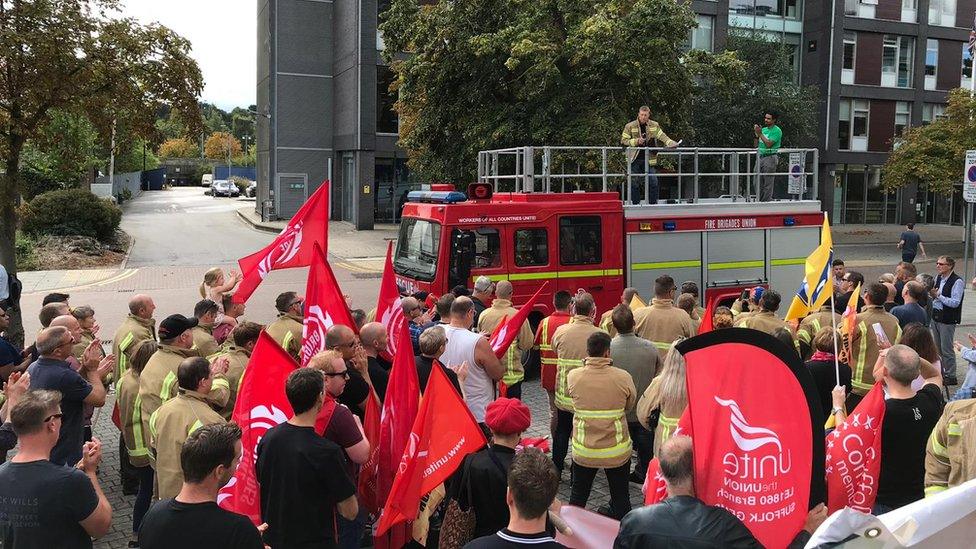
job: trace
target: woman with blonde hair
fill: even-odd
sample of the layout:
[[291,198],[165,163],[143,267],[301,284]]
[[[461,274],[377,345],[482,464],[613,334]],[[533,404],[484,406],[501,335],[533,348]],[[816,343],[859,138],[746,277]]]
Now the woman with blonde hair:
[[224,310],[223,305],[223,298],[225,293],[232,292],[242,278],[239,273],[235,271],[231,271],[229,280],[226,279],[223,271],[219,266],[208,270],[205,274],[199,290],[202,298],[211,300],[218,305],[218,314],[214,324],[222,323]]
[[679,338],[673,342],[666,357],[660,374],[653,379],[638,402],[636,410],[638,421],[648,430],[654,430],[654,439],[653,450],[655,457],[662,443],[672,435],[677,426],[678,421],[688,404],[686,384],[686,363],[682,354],[674,347],[685,338]]
[[124,445],[125,454],[119,456],[121,460],[127,460],[136,470],[136,474],[139,479],[139,487],[132,513],[132,541],[136,540],[142,520],[150,505],[154,488],[154,471],[150,463],[150,448],[149,434],[143,430],[139,392],[140,375],[151,357],[160,348],[154,340],[145,340],[137,345],[129,362],[129,367],[118,381],[116,386],[117,402],[120,412],[122,438]]

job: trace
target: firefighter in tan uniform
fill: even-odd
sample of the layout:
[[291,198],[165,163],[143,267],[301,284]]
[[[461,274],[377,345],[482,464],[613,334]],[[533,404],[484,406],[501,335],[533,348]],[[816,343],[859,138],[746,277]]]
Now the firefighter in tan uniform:
[[113,341],[113,353],[117,358],[116,368],[113,378],[115,382],[121,379],[123,373],[128,367],[128,363],[136,346],[144,340],[156,340],[154,312],[155,305],[151,297],[143,294],[137,294],[130,299],[128,305],[130,312],[116,332]]
[[220,347],[213,335],[214,322],[219,311],[217,304],[213,300],[205,299],[197,303],[194,309],[194,317],[198,320],[198,324],[191,331],[193,339],[192,349],[196,351],[199,356],[206,358],[218,352]]
[[625,414],[634,407],[637,397],[633,379],[625,370],[613,367],[610,353],[611,337],[602,331],[590,335],[586,340],[587,352],[583,367],[574,369],[568,376],[568,390],[573,402],[575,415],[572,433],[573,467],[570,504],[584,509],[597,471],[602,468],[607,478],[610,494],[610,516],[619,520],[631,509],[629,498],[629,477],[632,446]]
[[636,326],[635,333],[639,336],[650,341],[654,344],[663,360],[672,343],[677,339],[683,337],[689,337],[693,336],[691,319],[685,311],[674,306],[674,298],[676,287],[673,278],[667,275],[662,275],[655,280],[654,297],[651,304],[634,312]]
[[[160,343],[158,349],[149,360],[139,378],[139,398],[141,402],[141,413],[144,433],[150,433],[149,422],[152,415],[162,404],[176,396],[178,387],[178,368],[184,361],[197,355],[192,349],[192,336],[190,331],[196,324],[196,318],[188,319],[181,315],[171,315],[160,323],[159,331]],[[222,374],[215,377],[208,396],[210,404],[219,409],[226,405],[230,395],[229,384]]]
[[853,332],[847,346],[850,357],[848,361],[852,371],[852,391],[847,400],[847,409],[852,411],[872,387],[876,381],[873,371],[880,349],[878,338],[873,327],[874,324],[880,324],[891,346],[899,342],[901,335],[901,329],[897,318],[884,310],[883,305],[887,297],[888,289],[882,283],[872,283],[867,286],[864,296],[865,304],[857,315]]
[[778,318],[776,314],[781,302],[781,297],[779,293],[772,290],[765,291],[759,301],[759,311],[743,319],[737,319],[735,326],[738,327],[749,328],[761,331],[774,336],[776,331],[782,328],[792,332],[790,326],[784,321]]
[[[612,337],[616,336],[616,331],[613,326],[612,319],[613,307],[603,313],[598,324],[598,326]],[[632,304],[633,298],[638,295],[637,289],[633,287],[628,287],[623,290],[621,296],[620,303],[632,308],[633,310]]]
[[569,372],[583,365],[583,360],[587,357],[586,342],[588,337],[594,333],[602,331],[594,325],[596,309],[592,294],[582,293],[576,297],[574,305],[574,315],[570,322],[558,328],[553,335],[552,345],[557,357],[555,401],[557,409],[556,435],[553,441],[553,459],[558,472],[562,472],[573,426],[573,402],[568,392],[567,380]]
[[842,323],[842,315],[836,314],[828,301],[821,307],[819,311],[810,314],[801,321],[798,327],[796,335],[797,340],[800,346],[801,354],[805,361],[813,353],[813,339],[817,332],[824,327],[841,327]]
[[940,419],[931,433],[926,449],[925,470],[925,493],[926,497],[959,485],[976,478],[976,399],[970,398],[951,402],[947,404]]
[[207,360],[201,357],[194,357],[180,364],[178,372],[179,394],[162,405],[150,418],[150,430],[157,481],[157,494],[159,499],[173,498],[180,492],[183,482],[180,454],[183,444],[189,435],[204,425],[214,423],[225,423],[224,418],[212,408],[207,399],[216,374],[221,374],[218,364],[227,364],[221,361],[212,366]]
[[211,363],[215,362],[222,357],[226,357],[227,370],[224,376],[229,384],[229,399],[219,412],[225,419],[230,420],[233,412],[241,380],[250,359],[251,354],[263,328],[260,324],[245,321],[237,325],[231,333],[224,348],[218,354],[211,357]]
[[[501,361],[506,370],[502,380],[506,387],[506,397],[511,398],[521,398],[521,384],[524,377],[524,371],[521,361],[521,352],[532,349],[534,341],[533,333],[527,320],[522,325],[516,340],[508,349]],[[496,297],[492,303],[491,307],[482,311],[478,317],[477,332],[491,334],[502,321],[510,319],[519,311],[512,306],[511,300],[513,291],[512,283],[503,279],[496,284],[495,293]]]
[[300,357],[303,329],[303,311],[304,297],[290,291],[280,294],[277,298],[275,304],[278,311],[278,318],[266,327],[266,331],[274,340],[298,362]]

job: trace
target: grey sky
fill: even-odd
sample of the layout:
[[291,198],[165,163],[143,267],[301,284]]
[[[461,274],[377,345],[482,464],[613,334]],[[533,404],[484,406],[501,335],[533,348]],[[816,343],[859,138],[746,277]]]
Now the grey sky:
[[237,106],[244,107],[255,103],[256,75],[256,9],[253,1],[239,0],[123,0],[123,15],[135,18],[143,23],[158,22],[191,41],[193,49],[192,55],[199,65],[205,80],[205,87],[201,99],[213,103],[226,110]]

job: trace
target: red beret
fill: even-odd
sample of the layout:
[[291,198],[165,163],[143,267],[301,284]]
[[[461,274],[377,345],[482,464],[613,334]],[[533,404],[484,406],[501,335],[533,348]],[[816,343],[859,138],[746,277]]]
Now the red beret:
[[501,397],[489,404],[486,409],[485,422],[492,432],[504,435],[521,433],[527,430],[531,423],[531,411],[521,400]]

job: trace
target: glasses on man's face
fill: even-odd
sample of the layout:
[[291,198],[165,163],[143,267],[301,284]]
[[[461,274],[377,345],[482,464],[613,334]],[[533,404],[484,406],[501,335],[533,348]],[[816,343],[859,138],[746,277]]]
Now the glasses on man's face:
[[939,266],[946,266],[949,264],[945,262],[936,262],[936,265]]
[[60,413],[53,414],[49,416],[44,419],[44,423],[46,423],[55,419],[59,419],[59,420],[63,417],[63,413],[58,412]]
[[348,369],[340,372],[326,373],[324,373],[325,376],[332,377],[342,377],[345,379],[349,379],[349,374]]

